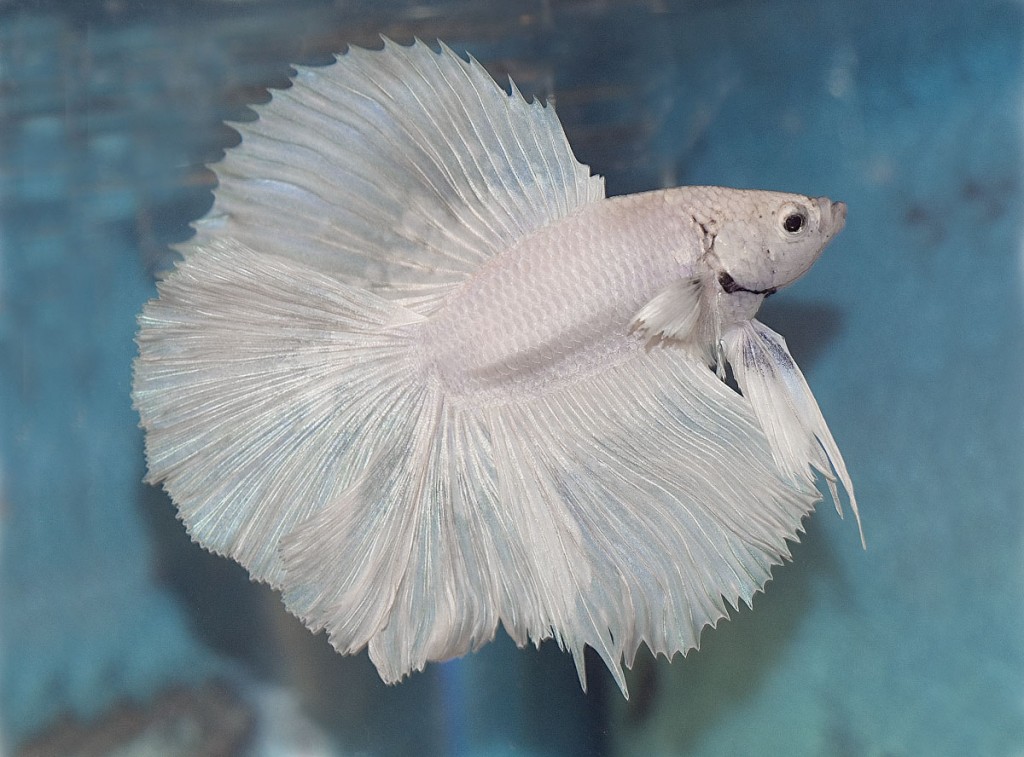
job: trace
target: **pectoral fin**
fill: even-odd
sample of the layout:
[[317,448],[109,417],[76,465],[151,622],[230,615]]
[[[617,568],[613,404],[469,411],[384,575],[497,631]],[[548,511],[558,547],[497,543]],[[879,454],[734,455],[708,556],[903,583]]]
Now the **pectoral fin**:
[[693,277],[677,280],[664,289],[639,310],[630,323],[630,332],[638,332],[648,336],[652,344],[667,340],[680,341],[689,341],[700,319],[702,283],[699,278]]

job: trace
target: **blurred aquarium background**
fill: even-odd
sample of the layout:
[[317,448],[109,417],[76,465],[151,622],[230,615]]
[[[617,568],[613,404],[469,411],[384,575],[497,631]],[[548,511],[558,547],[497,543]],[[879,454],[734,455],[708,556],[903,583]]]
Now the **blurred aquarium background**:
[[[1024,755],[1024,330],[1022,247],[1023,5],[1005,0],[508,0],[504,2],[141,0],[0,2],[0,732],[5,755]],[[524,92],[553,98],[578,158],[606,177],[612,195],[678,184],[718,184],[824,194],[849,203],[849,224],[807,277],[769,302],[761,318],[786,336],[846,457],[861,503],[868,548],[861,550],[854,524],[822,506],[764,595],[703,636],[702,649],[670,664],[641,650],[625,703],[598,660],[584,696],[570,659],[551,644],[517,651],[505,635],[464,661],[432,666],[395,687],[383,686],[365,655],[343,659],[286,613],[273,591],[250,583],[241,568],[191,545],[165,494],[143,484],[142,438],[129,397],[136,314],[212,197],[213,175],[203,167],[239,139],[224,122],[252,117],[246,107],[288,83],[289,63],[323,64],[349,43],[376,46],[379,32],[406,44],[415,36],[471,52],[500,79],[512,75]]]

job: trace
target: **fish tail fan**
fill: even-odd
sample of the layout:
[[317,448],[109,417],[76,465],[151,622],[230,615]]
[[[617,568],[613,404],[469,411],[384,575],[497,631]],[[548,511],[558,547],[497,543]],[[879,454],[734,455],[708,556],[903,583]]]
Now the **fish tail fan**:
[[342,653],[355,653],[365,646],[384,681],[393,683],[430,661],[444,660],[471,652],[494,637],[501,605],[508,605],[510,592],[523,592],[523,586],[510,587],[494,570],[516,546],[502,542],[500,525],[494,522],[495,479],[489,443],[476,417],[450,405],[439,389],[424,387],[415,393],[414,411],[395,418],[395,443],[377,451],[357,481],[283,541],[283,556],[287,570],[283,597],[288,608],[315,631],[326,629],[332,645]]
[[333,647],[350,654],[366,646],[383,680],[393,683],[426,663],[459,656],[492,639],[500,619],[519,646],[553,637],[573,653],[584,687],[583,646],[575,630],[564,636],[557,629],[573,629],[586,622],[585,641],[601,651],[622,687],[625,681],[615,660],[608,620],[587,612],[591,568],[577,528],[564,506],[554,478],[536,473],[545,466],[543,446],[526,442],[534,432],[532,416],[463,406],[444,397],[442,390],[426,387],[417,394],[414,413],[397,420],[396,445],[378,451],[357,482],[283,540],[285,604],[314,631],[326,629]]
[[277,548],[282,537],[344,491],[374,454],[395,444],[401,428],[386,418],[411,415],[416,398],[408,363],[409,346],[401,334],[403,326],[420,318],[400,305],[346,285],[299,262],[260,254],[235,240],[217,240],[191,250],[159,287],[160,297],[148,303],[140,316],[139,355],[135,363],[133,399],[145,431],[149,482],[164,484],[192,537],[209,550],[238,560],[254,578],[280,587],[285,576]]
[[[257,108],[258,120],[236,126],[243,139],[215,168],[218,180],[214,206],[181,249],[184,259],[142,314],[134,398],[146,431],[151,481],[164,483],[194,539],[213,551],[239,560],[253,576],[283,590],[289,607],[347,652],[366,644],[385,679],[394,680],[428,660],[451,657],[489,640],[501,619],[520,643],[549,637],[563,610],[551,611],[551,579],[531,568],[535,543],[558,546],[542,533],[526,535],[501,509],[519,489],[497,477],[495,458],[502,453],[482,410],[454,405],[417,369],[414,324],[436,310],[445,297],[501,252],[532,232],[604,197],[604,181],[575,159],[552,108],[500,88],[480,64],[418,42],[407,48],[385,40],[384,51],[352,48],[328,67],[299,68],[291,86]],[[554,493],[538,486],[537,496],[552,500]]]
[[605,661],[623,692],[626,685],[607,618],[603,616],[603,587],[593,581],[593,571],[581,528],[565,502],[565,493],[557,476],[550,475],[553,469],[561,469],[558,446],[550,446],[548,420],[539,406],[531,403],[523,405],[489,407],[485,421],[492,437],[504,534],[515,544],[524,546],[521,559],[504,561],[502,573],[511,590],[512,603],[502,608],[502,620],[511,637],[521,646],[531,639],[535,644],[552,637],[573,655],[582,688],[586,690],[584,646],[591,645]]

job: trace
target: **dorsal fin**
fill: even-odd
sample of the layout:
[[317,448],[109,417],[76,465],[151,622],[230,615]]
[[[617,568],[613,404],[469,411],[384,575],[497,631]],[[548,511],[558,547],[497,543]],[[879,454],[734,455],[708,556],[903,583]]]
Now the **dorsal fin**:
[[214,167],[220,183],[212,211],[196,225],[197,237],[188,244],[202,245],[214,238],[232,237],[259,252],[300,260],[350,283],[405,303],[422,313],[430,312],[445,293],[489,259],[532,231],[604,196],[604,180],[576,161],[552,107],[525,100],[513,84],[511,95],[500,88],[478,62],[464,60],[443,45],[438,53],[419,40],[407,48],[386,39],[380,52],[354,47],[324,68],[299,67],[291,88],[273,93],[272,102],[255,108],[260,116],[255,122],[234,124],[243,142]]

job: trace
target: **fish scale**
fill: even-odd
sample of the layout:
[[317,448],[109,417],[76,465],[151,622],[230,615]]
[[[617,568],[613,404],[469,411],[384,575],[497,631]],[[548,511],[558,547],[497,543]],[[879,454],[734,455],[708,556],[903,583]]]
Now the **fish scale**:
[[628,334],[627,321],[663,282],[679,275],[685,259],[695,259],[696,243],[681,217],[673,223],[650,223],[650,216],[665,205],[664,191],[587,206],[573,215],[535,232],[501,254],[446,300],[432,319],[417,327],[424,357],[454,393],[491,389],[513,396],[535,385],[551,386],[552,379],[596,371],[611,355],[636,349],[639,337]]

